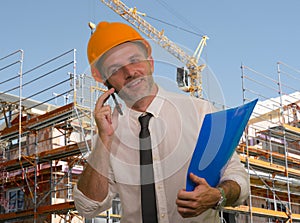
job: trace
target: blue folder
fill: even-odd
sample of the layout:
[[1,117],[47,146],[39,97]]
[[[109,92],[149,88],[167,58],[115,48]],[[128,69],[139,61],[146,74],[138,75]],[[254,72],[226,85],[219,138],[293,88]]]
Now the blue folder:
[[189,175],[192,173],[200,177],[205,178],[209,185],[213,187],[217,186],[220,178],[220,171],[227,163],[233,154],[237,146],[245,128],[256,104],[258,99],[257,99],[246,104],[233,108],[209,114],[206,115],[203,122],[193,154],[187,174],[186,191],[193,191],[196,186],[194,182],[191,181]]

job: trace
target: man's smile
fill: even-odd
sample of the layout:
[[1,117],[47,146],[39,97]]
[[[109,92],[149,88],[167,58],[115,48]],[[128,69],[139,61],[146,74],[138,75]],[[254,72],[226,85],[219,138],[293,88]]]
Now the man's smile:
[[142,78],[137,78],[139,79],[135,79],[131,81],[127,84],[126,83],[126,88],[127,88],[131,89],[136,87],[140,85],[143,80]]

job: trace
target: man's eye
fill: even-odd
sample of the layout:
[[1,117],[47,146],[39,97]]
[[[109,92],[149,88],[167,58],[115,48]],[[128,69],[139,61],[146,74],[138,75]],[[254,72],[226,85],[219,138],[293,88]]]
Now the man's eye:
[[117,68],[112,70],[108,73],[111,75],[115,74],[116,73],[121,69],[119,68]]
[[137,63],[141,61],[141,59],[139,58],[134,58],[129,61],[132,63]]

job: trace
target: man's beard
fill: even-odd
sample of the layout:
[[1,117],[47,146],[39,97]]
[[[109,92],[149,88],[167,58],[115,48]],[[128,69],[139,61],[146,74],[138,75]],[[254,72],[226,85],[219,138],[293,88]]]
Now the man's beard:
[[[147,83],[145,85],[143,82],[143,85],[141,89],[138,89],[138,91],[131,91],[125,86],[119,91],[118,92],[119,97],[125,102],[127,106],[131,108],[132,106],[142,99],[148,96],[153,96],[153,89],[155,84],[152,75],[147,75],[145,76],[139,77],[140,79],[144,79],[143,81]],[[132,80],[133,81],[137,79]]]

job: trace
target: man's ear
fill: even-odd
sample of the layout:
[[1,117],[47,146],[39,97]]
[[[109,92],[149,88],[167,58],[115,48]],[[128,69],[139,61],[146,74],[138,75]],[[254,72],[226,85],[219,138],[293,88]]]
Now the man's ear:
[[107,79],[103,84],[109,89],[113,87],[112,86]]
[[103,80],[101,75],[99,71],[98,72],[98,68],[97,70],[93,65],[91,68],[91,72],[94,79],[99,82],[102,83],[103,83]]

